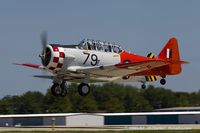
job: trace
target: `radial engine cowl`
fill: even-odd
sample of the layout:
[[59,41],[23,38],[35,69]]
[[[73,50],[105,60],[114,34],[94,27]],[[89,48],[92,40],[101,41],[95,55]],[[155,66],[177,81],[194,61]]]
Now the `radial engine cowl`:
[[64,48],[60,47],[57,45],[47,45],[46,49],[45,50],[45,56],[43,60],[42,59],[42,64],[50,70],[54,71],[58,71],[59,70],[63,67],[64,63],[65,54],[64,52]]

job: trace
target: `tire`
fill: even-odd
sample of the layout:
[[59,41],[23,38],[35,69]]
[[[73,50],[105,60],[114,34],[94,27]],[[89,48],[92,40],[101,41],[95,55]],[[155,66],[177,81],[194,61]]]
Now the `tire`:
[[61,96],[62,92],[62,88],[60,87],[58,83],[56,83],[52,85],[51,89],[51,93],[55,96]]
[[67,90],[65,88],[60,96],[63,97],[65,97],[67,94]]
[[81,96],[85,96],[89,94],[90,90],[90,86],[88,84],[82,83],[78,86],[78,91]]
[[142,89],[146,89],[146,85],[144,84],[142,84],[141,87]]
[[161,85],[165,85],[166,84],[166,80],[164,78],[160,80],[160,83]]

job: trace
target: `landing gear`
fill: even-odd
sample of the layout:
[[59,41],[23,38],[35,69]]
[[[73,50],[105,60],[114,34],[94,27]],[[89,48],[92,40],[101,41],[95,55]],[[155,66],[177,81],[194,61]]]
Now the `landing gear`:
[[[54,96],[58,97],[62,96],[60,97],[65,97],[67,94],[67,89],[66,82],[63,81],[61,84],[57,83],[54,83],[51,88],[51,92]],[[78,87],[78,92],[81,96],[85,96],[89,94],[90,90],[90,86],[89,85],[85,83],[81,83]]]
[[57,96],[62,96],[62,97],[66,96],[67,92],[67,88],[66,83],[64,80],[61,84],[55,83],[53,85],[52,84],[51,91],[53,95],[59,97]]
[[78,91],[81,96],[85,96],[89,94],[90,90],[90,86],[89,85],[85,83],[81,83],[78,87]]
[[[54,83],[51,88],[51,92],[54,96],[59,97],[59,96],[64,97],[67,95],[67,87],[64,77],[55,77],[55,80],[54,78],[53,83]],[[90,86],[88,85],[90,77],[89,73],[88,75],[87,73],[86,75],[82,82],[78,87],[78,92],[81,96],[85,96],[89,94],[90,90]]]
[[60,87],[62,90],[61,96],[64,97],[67,95],[67,86],[65,81],[63,81],[60,86]]
[[144,82],[141,86],[142,89],[146,89],[146,84]]
[[160,81],[161,86],[162,85],[165,85],[166,83],[166,81],[163,77]]

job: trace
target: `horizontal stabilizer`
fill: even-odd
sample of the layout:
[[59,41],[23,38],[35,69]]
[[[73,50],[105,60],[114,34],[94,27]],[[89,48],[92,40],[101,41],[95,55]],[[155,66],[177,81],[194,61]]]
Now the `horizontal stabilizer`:
[[33,77],[45,79],[53,79],[54,76],[42,75],[34,75]]

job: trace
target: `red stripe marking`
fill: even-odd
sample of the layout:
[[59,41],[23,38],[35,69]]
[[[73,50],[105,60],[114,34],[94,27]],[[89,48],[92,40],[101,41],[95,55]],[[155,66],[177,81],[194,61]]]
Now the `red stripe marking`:
[[58,62],[57,68],[62,68],[63,64],[59,63]]
[[59,52],[59,57],[64,58],[65,58],[65,56],[64,52]]
[[53,60],[53,62],[58,63],[59,59],[59,57],[54,57]]
[[53,51],[56,52],[60,51],[59,50],[58,47],[53,47]]
[[15,64],[18,65],[25,66],[35,68],[39,68],[40,65],[34,64]]

